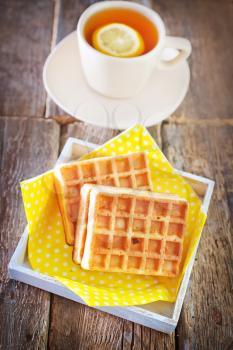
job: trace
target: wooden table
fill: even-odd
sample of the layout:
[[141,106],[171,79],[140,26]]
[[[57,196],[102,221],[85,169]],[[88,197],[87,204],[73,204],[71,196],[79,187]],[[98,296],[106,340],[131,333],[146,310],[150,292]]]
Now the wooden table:
[[0,224],[0,349],[83,349],[233,349],[233,310],[231,289],[232,285],[232,262],[231,233],[233,198],[233,111],[233,62],[232,58],[233,12],[233,1],[203,0],[190,1],[182,0],[146,0],[142,2],[158,11],[164,19],[169,33],[190,38],[194,50],[190,59],[191,73],[191,85],[187,96],[178,110],[166,121],[150,130],[173,165],[178,168],[214,179],[216,183],[214,195],[179,322],[176,332],[169,336],[48,293],[21,283],[9,280],[7,273],[7,265],[26,223],[19,185],[20,180],[39,174],[53,166],[63,144],[70,135],[101,144],[119,132],[108,129],[103,129],[76,121],[66,116],[47,98],[42,82],[42,67],[47,56],[56,43],[75,28],[79,15],[93,1],[81,0],[56,0],[52,1],[2,0],[0,6],[0,162],[1,169],[0,188],[1,197],[0,210],[1,219]]

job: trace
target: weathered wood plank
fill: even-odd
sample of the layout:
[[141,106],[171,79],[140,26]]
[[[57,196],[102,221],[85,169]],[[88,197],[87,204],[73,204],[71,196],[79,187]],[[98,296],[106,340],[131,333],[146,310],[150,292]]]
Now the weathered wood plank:
[[[88,142],[94,143],[100,145],[112,138],[116,136],[120,131],[115,130],[108,128],[103,128],[90,124],[82,122],[75,122],[75,123],[64,125],[61,128],[60,149],[62,149],[65,143],[69,137],[75,137]],[[160,125],[158,126],[150,127],[148,130],[159,146],[161,147],[162,143],[160,132]]]
[[[85,9],[95,1],[89,0],[84,0],[80,1],[72,0],[67,1],[63,0],[57,0],[59,1],[57,17],[56,19],[57,23],[57,30],[55,34],[55,45],[59,42],[67,35],[76,29],[78,21],[80,15]],[[48,98],[46,112],[46,117],[57,116],[62,116],[65,114],[63,110],[56,105],[50,98]]]
[[107,128],[103,128],[89,124],[81,122],[74,122],[76,123],[65,125],[64,124],[61,128],[61,135],[60,142],[61,150],[69,137],[75,137],[85,141],[100,145],[107,141],[118,134],[118,131],[116,130],[111,129]]
[[215,0],[211,1],[206,1],[198,0],[194,2],[191,1],[155,0],[153,7],[161,16],[164,20],[168,34],[176,36],[186,37],[191,41],[193,50],[190,61],[191,75],[191,82],[189,91],[184,101],[178,110],[174,114],[178,117],[192,118],[196,119],[221,118],[233,118],[232,107],[233,73],[232,45],[227,44],[232,41],[233,23],[232,19],[233,13],[233,8],[231,0],[219,1]]
[[0,51],[1,55],[0,66],[0,115],[15,116],[44,116],[46,95],[42,82],[42,68],[45,60],[50,50],[50,44],[52,33],[52,27],[53,11],[54,5],[53,1],[31,1],[23,0],[19,1],[15,0],[6,1],[0,1],[0,37],[1,47]]
[[[147,328],[119,318],[94,310],[91,308],[66,300],[54,295],[51,306],[51,319],[49,339],[49,346],[56,349],[75,348],[84,350],[87,349],[132,349],[136,350],[143,349],[175,349],[175,341],[174,334],[170,337]],[[118,134],[116,130],[100,128],[81,122],[62,126],[61,139],[61,148],[69,136],[76,137],[94,143],[101,144]],[[156,137],[160,144],[160,130],[158,127],[150,128],[151,134]],[[64,318],[64,314],[70,315]]]
[[124,324],[123,341],[123,345],[122,350],[152,350],[159,349],[175,350],[175,343],[174,334],[170,335],[166,335],[162,333],[158,332],[146,327],[130,322],[125,321]]
[[164,125],[162,133],[165,153],[173,164],[178,168],[214,179],[216,183],[214,194],[207,221],[200,244],[189,287],[177,331],[177,343],[180,349],[231,349],[233,342],[233,305],[231,292],[233,275],[232,242],[232,225],[231,227],[233,208],[233,180],[232,176],[233,166],[233,127],[220,127],[184,125]]
[[35,119],[17,118],[14,117],[10,118],[0,118],[0,191],[1,195],[0,210],[0,258],[1,262],[0,267],[0,349],[46,349],[49,321],[50,298],[49,294],[38,289],[17,282],[9,279],[7,272],[7,266],[26,224],[22,200],[20,192],[19,181],[37,175],[53,166],[58,154],[59,140],[59,127],[55,122]]
[[116,317],[99,312],[93,309],[57,296],[54,296],[52,300],[51,318],[49,340],[49,348],[58,350],[69,349],[106,349],[113,350],[121,348],[123,324],[123,320],[119,319]]

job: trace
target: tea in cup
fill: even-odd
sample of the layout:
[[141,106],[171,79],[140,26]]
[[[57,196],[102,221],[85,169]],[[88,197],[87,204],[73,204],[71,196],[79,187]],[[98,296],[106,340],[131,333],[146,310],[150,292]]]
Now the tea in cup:
[[[172,67],[187,59],[191,52],[191,44],[187,39],[175,37],[166,36],[164,23],[158,14],[152,10],[139,4],[125,1],[104,1],[92,5],[84,11],[79,20],[77,28],[77,32],[80,55],[82,68],[87,81],[90,87],[96,91],[106,96],[114,98],[125,98],[133,96],[140,92],[146,84],[152,73],[156,69],[167,69]],[[172,59],[168,61],[163,59],[163,53],[166,48],[172,48],[178,50],[178,54]]]

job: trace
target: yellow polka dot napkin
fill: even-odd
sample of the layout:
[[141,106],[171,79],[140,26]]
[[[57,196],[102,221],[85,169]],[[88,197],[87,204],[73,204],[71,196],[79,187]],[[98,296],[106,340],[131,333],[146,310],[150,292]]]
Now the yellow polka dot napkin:
[[136,125],[82,158],[86,159],[104,156],[125,154],[138,151],[146,151],[152,176],[153,190],[157,192],[177,194],[189,202],[189,207],[186,234],[184,240],[184,247],[180,275],[176,278],[144,276],[130,274],[110,273],[84,270],[72,262],[72,247],[68,246],[65,242],[62,220],[54,190],[54,182],[53,171],[45,173],[35,178],[24,181],[21,184],[23,198],[28,224],[29,237],[28,244],[28,256],[32,268],[42,273],[54,277],[64,285],[78,295],[90,306],[113,306],[136,305],[148,303],[159,300],[174,302],[184,273],[190,261],[192,255],[198,242],[207,216],[202,211],[201,202],[191,187],[171,166],[146,129],[141,125]]

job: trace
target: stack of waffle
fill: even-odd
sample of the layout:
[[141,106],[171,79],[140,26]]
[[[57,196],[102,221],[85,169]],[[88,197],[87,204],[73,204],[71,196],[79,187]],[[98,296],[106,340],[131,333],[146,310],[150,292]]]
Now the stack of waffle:
[[152,189],[146,156],[143,152],[124,156],[103,158],[63,165],[56,170],[56,185],[66,236],[67,243],[74,244],[73,257],[74,262],[81,265],[84,269],[100,271],[131,273],[147,275],[156,275],[173,277],[178,275],[182,256],[183,242],[187,212],[187,202],[174,195],[160,194],[147,191]]

